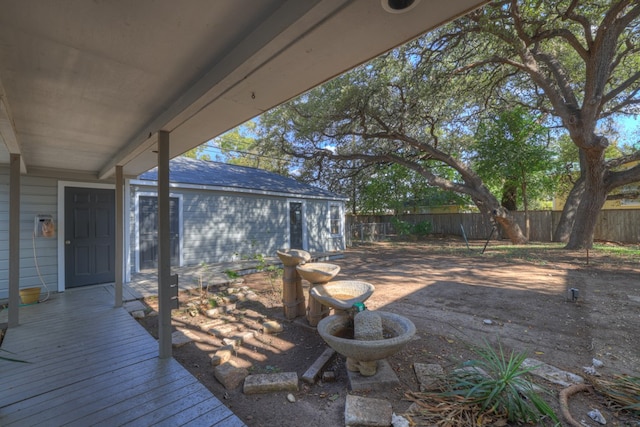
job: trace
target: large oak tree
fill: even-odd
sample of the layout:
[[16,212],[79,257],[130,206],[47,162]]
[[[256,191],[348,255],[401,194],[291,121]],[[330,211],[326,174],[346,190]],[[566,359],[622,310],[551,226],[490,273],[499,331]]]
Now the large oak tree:
[[[279,148],[315,164],[329,164],[337,171],[343,161],[363,164],[398,163],[416,171],[440,188],[469,195],[479,208],[500,223],[512,242],[525,242],[525,238],[508,211],[503,208],[472,168],[470,148],[473,131],[483,116],[518,104],[537,111],[549,122],[563,129],[578,149],[580,175],[570,192],[555,239],[567,242],[567,248],[590,248],[598,214],[610,192],[640,179],[640,166],[620,167],[640,158],[638,151],[609,161],[603,154],[610,144],[603,130],[608,119],[639,112],[640,68],[640,3],[632,0],[605,1],[549,0],[506,0],[491,2],[483,8],[316,89],[261,118],[264,141],[279,143]],[[443,164],[457,171],[453,178],[438,172]]]
[[[610,143],[603,132],[605,121],[627,114],[637,115],[640,111],[640,54],[640,3],[632,0],[604,1],[555,0],[551,1],[497,1],[441,30],[424,52],[431,60],[446,58],[457,73],[465,74],[470,81],[485,82],[484,86],[475,84],[474,90],[484,90],[489,102],[508,99],[521,103],[556,118],[579,150],[580,175],[570,193],[564,209],[562,219],[555,234],[555,240],[568,241],[567,248],[588,248],[592,246],[594,230],[598,214],[610,192],[620,187],[640,180],[640,165],[619,168],[640,158],[639,152],[607,161],[604,154]],[[450,46],[457,52],[455,59],[446,53]]]
[[456,88],[453,79],[432,80],[437,64],[420,60],[415,54],[424,48],[421,43],[414,43],[398,49],[327,83],[294,100],[262,116],[260,120],[262,146],[275,145],[275,149],[305,160],[305,170],[329,171],[333,175],[349,175],[353,164],[361,168],[389,164],[397,164],[417,172],[431,184],[445,190],[468,195],[478,207],[500,225],[508,238],[515,243],[525,243],[527,239],[509,211],[504,209],[471,166],[473,160],[470,151],[477,119],[472,101],[456,95]]

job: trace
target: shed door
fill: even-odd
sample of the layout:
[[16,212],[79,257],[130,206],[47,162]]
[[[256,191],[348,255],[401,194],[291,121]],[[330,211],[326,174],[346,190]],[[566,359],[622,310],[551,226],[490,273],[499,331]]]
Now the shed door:
[[303,249],[303,228],[302,207],[302,203],[298,202],[289,202],[290,218],[290,249]]
[[[158,236],[158,204],[157,197],[153,196],[139,196],[139,243],[140,269],[157,268],[158,254],[158,246],[157,242]],[[179,232],[179,198],[170,197],[170,250],[171,264],[175,266],[179,265],[179,257],[180,253],[179,244],[180,237]]]
[[69,288],[94,284],[115,282],[115,191],[111,189],[65,187],[65,287]]

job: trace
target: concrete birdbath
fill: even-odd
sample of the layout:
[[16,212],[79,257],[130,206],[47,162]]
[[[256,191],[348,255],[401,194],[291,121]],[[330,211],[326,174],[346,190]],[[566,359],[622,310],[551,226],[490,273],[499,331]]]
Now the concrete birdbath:
[[355,303],[362,303],[368,299],[376,288],[371,284],[366,282],[353,280],[345,280],[343,281],[335,281],[328,283],[317,285],[310,289],[310,295],[324,305],[328,306],[336,310],[340,310],[345,311],[351,309]]
[[278,250],[277,255],[284,265],[283,278],[283,306],[284,314],[287,319],[293,319],[299,316],[305,315],[306,311],[305,298],[302,285],[302,279],[296,270],[296,266],[311,260],[311,255],[306,251],[298,249],[290,249],[288,250]]
[[352,334],[358,335],[354,329],[354,322],[351,316],[345,315],[333,315],[320,320],[317,326],[317,331],[328,345],[340,354],[347,357],[347,368],[351,371],[359,371],[361,375],[372,376],[376,374],[376,362],[389,357],[402,349],[411,339],[415,335],[416,329],[414,324],[408,319],[397,314],[381,311],[372,311],[367,314],[374,313],[379,316],[382,329],[381,333],[382,339],[354,339]]
[[[340,266],[328,263],[308,263],[296,267],[298,274],[303,278],[311,283],[310,293],[314,287],[328,282],[336,276],[340,270]],[[316,326],[321,318],[325,317],[329,314],[330,310],[329,306],[324,305],[318,300],[310,296],[308,304],[307,319],[311,326]]]
[[302,278],[308,281],[313,285],[327,283],[337,275],[340,270],[340,266],[328,263],[306,263],[306,264],[295,267]]
[[277,250],[277,254],[279,258],[282,262],[284,266],[289,267],[289,266],[294,267],[302,263],[308,262],[311,258],[310,254],[306,251],[298,249],[291,249],[289,250]]

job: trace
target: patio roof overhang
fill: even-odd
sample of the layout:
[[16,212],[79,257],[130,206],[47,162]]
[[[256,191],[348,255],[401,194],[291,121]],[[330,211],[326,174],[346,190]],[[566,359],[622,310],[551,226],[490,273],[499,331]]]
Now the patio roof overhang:
[[[0,0],[0,164],[9,164],[10,154],[20,154],[22,173],[95,180],[112,179],[116,166],[121,166],[124,176],[135,176],[157,165],[158,131],[171,133],[170,157],[176,156],[353,67],[484,4],[487,0],[258,0],[192,0],[180,4],[173,0],[99,1],[73,0]],[[389,12],[389,5],[411,4],[404,13]]]

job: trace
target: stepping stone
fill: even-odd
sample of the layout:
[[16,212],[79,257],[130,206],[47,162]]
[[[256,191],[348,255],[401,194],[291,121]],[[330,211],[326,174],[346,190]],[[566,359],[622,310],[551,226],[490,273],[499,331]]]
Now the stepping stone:
[[211,357],[211,363],[214,367],[225,363],[229,361],[232,357],[236,349],[231,345],[225,345],[217,350],[215,354]]
[[238,387],[245,379],[249,374],[248,369],[236,366],[233,361],[229,361],[214,368],[214,376],[225,388],[230,390]]
[[249,375],[244,382],[243,392],[246,394],[254,394],[275,392],[284,391],[298,391],[298,378],[296,372],[286,372],[282,373]]
[[525,368],[536,367],[530,371],[531,374],[538,376],[550,382],[566,387],[575,384],[579,384],[584,382],[583,378],[575,374],[561,370],[558,368],[547,364],[541,361],[531,358],[527,358],[522,362],[522,367]]
[[379,399],[362,397],[354,395],[347,395],[345,406],[345,426],[351,426],[366,427],[370,426],[377,427],[387,427],[391,425],[393,411],[391,403],[385,400]]
[[175,347],[180,347],[184,345],[193,341],[193,340],[184,333],[181,331],[174,331],[171,336],[172,346]]
[[237,334],[240,325],[236,324],[222,324],[212,328],[208,330],[208,333],[215,336],[219,338],[231,337]]
[[265,334],[276,334],[282,332],[284,329],[282,324],[276,321],[272,320],[270,321],[264,322],[262,325],[262,329]]
[[437,364],[432,364],[414,363],[414,371],[420,385],[420,391],[432,391],[439,388],[440,381],[444,376],[444,371],[441,365]]

